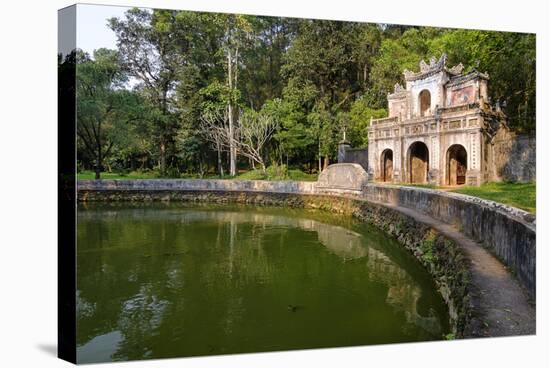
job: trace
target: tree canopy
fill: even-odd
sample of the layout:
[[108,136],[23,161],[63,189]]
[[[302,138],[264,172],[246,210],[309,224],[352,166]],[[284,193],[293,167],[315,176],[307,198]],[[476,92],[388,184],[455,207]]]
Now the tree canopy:
[[418,61],[446,53],[450,64],[462,62],[466,71],[477,70],[490,73],[489,90],[492,104],[498,103],[507,115],[510,127],[519,132],[535,131],[536,52],[535,35],[530,34],[317,20],[164,10],[135,9],[128,10],[124,17],[109,19],[107,24],[117,35],[117,50],[98,49],[91,55],[80,52],[77,57],[78,101],[78,159],[81,166],[99,173],[103,170],[156,170],[163,176],[236,174],[239,168],[284,164],[310,172],[319,170],[334,159],[337,144],[343,137],[343,131],[354,146],[363,147],[368,144],[366,131],[371,118],[386,117],[386,97],[396,82],[403,82],[403,69],[417,70]]

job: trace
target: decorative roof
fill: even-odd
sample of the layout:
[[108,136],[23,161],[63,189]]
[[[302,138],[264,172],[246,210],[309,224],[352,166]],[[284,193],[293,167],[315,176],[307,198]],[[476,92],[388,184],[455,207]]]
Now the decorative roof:
[[405,91],[405,89],[400,83],[396,83],[394,86],[394,93]]
[[482,73],[478,71],[475,70],[465,75],[458,75],[451,77],[448,83],[447,84],[448,87],[455,86],[459,84],[464,83],[477,78],[489,80],[489,76],[488,73]]
[[461,63],[460,63],[448,69],[448,72],[451,74],[456,75],[460,75],[462,72],[464,68],[463,64]]
[[445,71],[453,76],[460,75],[465,67],[461,63],[450,68],[446,67],[447,56],[444,52],[438,60],[434,57],[430,57],[429,64],[422,60],[420,61],[419,66],[420,72],[415,72],[405,69],[403,73],[406,81],[412,81],[422,79],[438,73],[444,71]]
[[399,99],[405,97],[407,93],[406,89],[399,83],[397,83],[394,85],[394,89],[393,93],[388,93],[388,98],[391,99]]

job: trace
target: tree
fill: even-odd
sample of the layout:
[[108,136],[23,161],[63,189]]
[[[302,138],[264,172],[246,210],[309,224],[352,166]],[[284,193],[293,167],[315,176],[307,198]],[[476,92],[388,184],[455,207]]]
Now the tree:
[[365,98],[361,98],[353,102],[350,111],[346,115],[342,117],[346,122],[346,124],[340,124],[346,126],[346,137],[353,147],[367,147],[368,143],[368,128],[370,125],[371,118],[374,119],[382,118],[387,116],[387,110],[382,108],[378,109],[373,109]]
[[114,144],[109,157],[105,161],[108,171],[115,169],[120,171],[133,170],[146,170],[151,162],[154,160],[154,143],[151,139],[152,133],[154,129],[151,123],[152,119],[149,115],[151,110],[146,100],[144,100],[140,94],[130,90],[124,89],[119,89],[117,93],[119,103],[116,108],[118,111],[118,120],[116,125],[116,129],[112,130],[111,135]]
[[222,159],[222,153],[226,147],[230,146],[229,143],[230,130],[229,132],[227,110],[219,110],[217,111],[206,111],[201,118],[202,119],[201,132],[205,138],[212,146],[216,150],[217,156],[217,167],[220,178],[223,178],[224,174]]
[[[382,108],[386,107],[386,99],[387,93],[393,90],[393,86],[398,82],[404,84],[403,69],[416,70],[421,59],[426,59],[428,55],[428,48],[427,41],[432,31],[428,31],[424,29],[410,28],[397,38],[385,38],[382,42],[378,53],[374,58],[371,73],[373,91],[370,94],[370,98],[371,107],[376,108]],[[393,33],[396,30],[391,29]]]
[[[296,160],[300,162],[309,161],[312,159],[310,152],[315,149],[315,137],[306,120],[307,114],[305,110],[301,108],[300,104],[289,96],[283,99],[278,98],[273,100],[267,101],[262,108],[262,113],[273,117],[278,123],[278,129],[273,135],[276,146],[279,162],[283,164],[283,155],[286,160],[287,167],[290,160]],[[302,91],[302,96],[306,95],[308,91]]]
[[281,96],[285,82],[281,77],[281,69],[285,62],[285,55],[296,33],[300,19],[277,17],[263,17],[259,16],[247,18],[252,29],[248,45],[241,52],[243,62],[240,79],[240,87],[243,104],[252,109],[259,110],[263,105],[267,101]]
[[121,64],[128,75],[140,83],[137,87],[155,110],[156,114],[151,114],[155,119],[154,139],[158,145],[160,170],[162,174],[166,173],[167,161],[167,156],[175,157],[174,146],[178,123],[173,110],[174,100],[174,90],[177,83],[177,75],[179,67],[185,64],[188,44],[181,43],[172,37],[172,26],[176,11],[152,10],[134,8],[127,11],[124,19],[113,18],[109,20],[109,26],[116,33]]
[[251,26],[246,15],[222,14],[218,16],[218,23],[223,27],[224,31],[221,47],[226,59],[226,78],[229,95],[228,100],[227,109],[229,141],[230,175],[234,177],[237,173],[236,162],[237,158],[236,131],[236,120],[238,120],[238,115],[239,111],[236,107],[238,103],[238,80],[240,65],[240,54],[247,43],[251,30]]
[[[259,164],[265,174],[266,168],[264,154],[264,148],[276,130],[278,125],[277,121],[271,116],[263,113],[250,110],[240,113],[238,123],[231,130],[228,110],[208,111],[202,117],[202,133],[218,152],[218,167],[223,177],[223,172],[221,168],[221,150],[229,151],[234,146],[240,154]],[[231,135],[235,133],[235,137]]]
[[95,51],[93,60],[87,53],[80,52],[77,57],[77,135],[88,157],[93,160],[95,178],[99,179],[105,161],[111,153],[114,143],[114,129],[123,122],[126,104],[124,97],[126,92],[120,89],[125,79],[117,63],[118,54],[115,50],[100,49]]
[[336,148],[336,144],[338,140],[338,132],[337,121],[333,115],[328,111],[323,103],[319,103],[308,115],[307,118],[316,141],[317,141],[318,153],[317,155],[318,159],[318,170],[320,172],[329,165],[329,157],[332,155]]
[[246,157],[259,164],[263,172],[266,173],[266,167],[263,152],[266,145],[278,127],[278,123],[272,116],[250,110],[249,110],[242,114],[239,121],[237,147],[239,152]]
[[[357,23],[330,21],[304,20],[300,24],[295,38],[291,44],[286,56],[286,62],[282,68],[282,75],[288,82],[282,94],[295,100],[305,111],[307,117],[304,121],[317,143],[317,154],[319,162],[319,170],[327,166],[330,158],[334,156],[336,135],[338,130],[336,116],[339,112],[348,110],[355,97],[363,92],[362,73],[359,71],[364,70],[363,62],[357,59],[360,55],[357,50],[359,40],[357,34],[365,26]],[[306,91],[308,99],[300,98],[301,91]]]
[[360,82],[364,91],[371,87],[371,80],[370,75],[374,59],[378,52],[379,51],[383,33],[381,26],[377,24],[365,24],[358,27],[356,34],[356,47],[354,47],[354,59],[357,62],[358,66],[357,70],[358,74],[357,78]]

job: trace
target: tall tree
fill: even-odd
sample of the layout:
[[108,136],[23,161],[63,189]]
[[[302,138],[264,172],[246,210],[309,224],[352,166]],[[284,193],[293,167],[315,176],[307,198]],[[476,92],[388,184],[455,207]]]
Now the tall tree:
[[280,73],[283,65],[286,52],[296,34],[296,30],[300,20],[292,18],[272,17],[250,17],[249,21],[252,27],[251,42],[242,52],[243,64],[240,88],[242,92],[243,103],[248,107],[258,111],[267,100],[281,97],[284,82]]
[[237,107],[240,94],[238,87],[239,77],[239,71],[242,63],[241,56],[242,51],[249,43],[252,29],[249,21],[248,16],[231,14],[219,14],[218,21],[224,32],[223,38],[221,46],[226,59],[226,78],[229,95],[227,108],[228,110],[229,135],[229,148],[230,166],[229,171],[231,176],[237,175],[237,143],[235,139],[236,135],[236,122],[238,118],[239,111]]
[[83,149],[87,156],[94,161],[95,178],[99,179],[105,161],[111,153],[114,145],[114,131],[117,125],[123,123],[123,115],[127,108],[125,97],[126,91],[121,88],[125,78],[118,65],[118,54],[115,50],[99,49],[94,52],[93,59],[86,53],[80,51],[77,56],[77,134]]
[[[361,75],[356,51],[357,41],[356,32],[360,31],[362,25],[350,22],[304,20],[300,24],[297,35],[288,50],[282,72],[287,81],[284,94],[296,96],[302,90],[309,91],[310,100],[306,102],[308,106],[304,106],[309,116],[306,121],[317,141],[319,168],[328,165],[329,157],[335,155],[331,150],[334,140],[338,139],[335,135],[337,131],[333,117],[340,111],[348,110],[356,95],[362,91],[360,79]],[[325,163],[320,164],[323,156]]]
[[126,12],[125,19],[113,18],[109,20],[109,26],[116,33],[121,64],[128,75],[138,82],[137,88],[142,92],[157,113],[151,115],[155,118],[154,138],[158,147],[160,172],[165,175],[167,166],[167,158],[174,159],[175,155],[175,140],[178,124],[173,108],[174,89],[177,83],[177,76],[180,66],[185,65],[189,45],[182,40],[173,38],[173,30],[174,18],[177,12],[173,11],[159,10],[152,11],[145,9],[132,8]]

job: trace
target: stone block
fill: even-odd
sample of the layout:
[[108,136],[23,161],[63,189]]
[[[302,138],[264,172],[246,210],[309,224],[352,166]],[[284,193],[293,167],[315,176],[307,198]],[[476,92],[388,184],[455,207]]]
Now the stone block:
[[350,163],[342,163],[338,164],[334,164],[327,167],[320,175],[317,184],[317,188],[337,189],[361,191],[364,185],[366,185],[368,181],[368,175],[361,165]]

